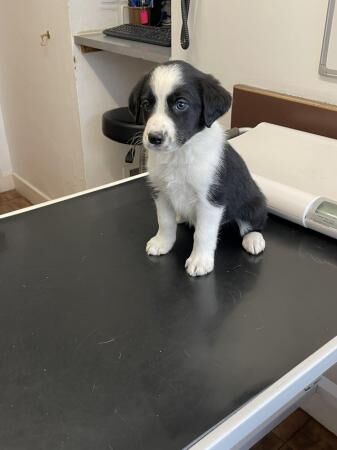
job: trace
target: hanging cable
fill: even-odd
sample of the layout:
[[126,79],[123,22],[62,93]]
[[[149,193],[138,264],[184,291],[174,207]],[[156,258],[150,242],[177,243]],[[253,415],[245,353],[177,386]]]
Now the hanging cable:
[[181,34],[181,47],[185,50],[189,48],[190,42],[188,24],[188,17],[190,4],[190,0],[181,0],[182,25]]

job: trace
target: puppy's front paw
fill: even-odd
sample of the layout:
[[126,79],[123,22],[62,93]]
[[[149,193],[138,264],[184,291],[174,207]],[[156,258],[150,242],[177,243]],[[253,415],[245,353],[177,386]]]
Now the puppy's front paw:
[[259,232],[250,232],[245,235],[242,241],[242,245],[245,250],[249,253],[253,255],[257,255],[265,250],[265,241],[261,233]]
[[185,266],[187,273],[191,276],[201,276],[205,275],[209,273],[213,270],[214,266],[214,257],[207,255],[200,255],[192,253],[190,257],[187,260]]
[[173,246],[174,242],[174,241],[166,239],[158,235],[156,235],[147,242],[146,247],[146,251],[148,255],[156,256],[163,255],[169,252]]

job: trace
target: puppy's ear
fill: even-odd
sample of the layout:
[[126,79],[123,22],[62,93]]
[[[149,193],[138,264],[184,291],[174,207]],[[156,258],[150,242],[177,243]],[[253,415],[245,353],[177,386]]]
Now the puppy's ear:
[[137,123],[139,123],[141,114],[141,96],[146,82],[147,82],[149,75],[147,74],[140,80],[138,82],[130,94],[128,104],[129,110],[135,119]]
[[219,81],[215,79],[212,75],[207,75],[200,80],[200,84],[203,108],[203,116],[204,122],[207,127],[210,127],[213,123],[216,120],[228,111],[231,105],[232,99],[231,94],[227,91],[220,85]]

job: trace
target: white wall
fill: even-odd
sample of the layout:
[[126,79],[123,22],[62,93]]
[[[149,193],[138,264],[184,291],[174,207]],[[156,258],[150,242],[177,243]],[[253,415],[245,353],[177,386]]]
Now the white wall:
[[3,122],[2,112],[0,106],[0,192],[4,192],[14,187],[13,182],[11,174],[12,174],[12,169],[9,152],[6,134]]
[[[318,75],[318,68],[328,1],[328,0],[207,0],[195,0],[191,2],[190,22],[191,46],[187,52],[180,49],[178,36],[180,32],[180,0],[173,0],[173,30],[176,43],[173,50],[174,57],[188,60],[203,70],[215,74],[228,89],[232,90],[234,84],[242,83],[254,86],[331,103],[337,104],[337,80],[323,78]],[[229,115],[226,119],[226,125],[230,124]]]
[[[50,197],[57,197],[83,189],[85,185],[77,100],[75,82],[67,0],[32,0],[26,3],[19,0],[0,2],[0,99],[12,162],[15,182],[18,189],[33,201],[37,201]],[[51,38],[46,47],[40,46],[40,35],[48,29],[50,30]]]
[[[74,53],[76,60],[76,76],[82,138],[85,172],[87,187],[93,187],[122,178],[125,157],[129,147],[110,140],[103,136],[101,130],[102,114],[106,111],[121,106],[126,106],[131,89],[142,75],[153,67],[153,63],[105,52],[82,54],[79,48],[74,46]],[[70,0],[70,16],[71,30],[73,34],[85,31],[101,29],[118,25],[122,20],[121,5],[126,3],[122,0],[112,2],[112,6],[101,7],[99,0]]]
[[127,0],[110,0],[110,2],[106,0],[69,0],[70,18],[71,32],[76,33],[97,30],[101,30],[105,28],[116,26],[122,21],[122,5],[127,5]]

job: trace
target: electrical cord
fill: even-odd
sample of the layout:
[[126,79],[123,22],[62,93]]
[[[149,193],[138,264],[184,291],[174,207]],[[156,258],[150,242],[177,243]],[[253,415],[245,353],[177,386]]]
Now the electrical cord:
[[181,47],[185,50],[189,48],[190,42],[188,24],[188,17],[190,4],[190,0],[181,0],[182,25],[181,34]]

